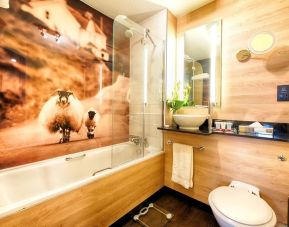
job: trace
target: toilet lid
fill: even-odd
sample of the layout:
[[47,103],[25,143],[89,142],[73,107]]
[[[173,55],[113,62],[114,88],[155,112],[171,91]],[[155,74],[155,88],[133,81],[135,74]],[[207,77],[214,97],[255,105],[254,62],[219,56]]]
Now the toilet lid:
[[227,217],[233,220],[242,224],[249,225],[261,225],[266,223],[271,220],[273,215],[273,211],[269,205],[261,198],[250,193],[243,189],[234,188],[228,187],[223,186],[215,189],[211,193],[211,200],[216,208],[220,212]]

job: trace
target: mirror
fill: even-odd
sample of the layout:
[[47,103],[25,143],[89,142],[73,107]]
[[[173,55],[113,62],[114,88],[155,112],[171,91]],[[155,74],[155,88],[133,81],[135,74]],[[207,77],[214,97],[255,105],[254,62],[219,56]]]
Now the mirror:
[[221,19],[189,30],[184,33],[184,46],[183,75],[183,86],[190,84],[191,88],[190,95],[190,100],[194,102],[195,105],[209,106],[210,103],[216,106],[220,107],[221,101]]

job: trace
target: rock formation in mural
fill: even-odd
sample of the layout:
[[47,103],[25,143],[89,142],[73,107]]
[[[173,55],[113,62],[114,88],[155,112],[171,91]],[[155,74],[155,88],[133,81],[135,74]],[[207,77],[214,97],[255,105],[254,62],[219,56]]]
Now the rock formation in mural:
[[87,25],[83,28],[76,18],[69,9],[67,5],[65,0],[48,0],[46,1],[33,1],[29,2],[29,5],[25,4],[21,4],[21,10],[29,13],[38,19],[48,27],[48,29],[42,28],[39,24],[39,28],[47,31],[52,30],[68,38],[75,43],[78,47],[87,49],[91,51],[97,58],[101,58],[105,60],[109,60],[109,56],[106,50],[106,37],[100,28],[93,20],[93,16],[89,11],[85,12],[83,16],[87,21]]
[[[80,141],[79,149],[85,150],[85,141],[90,142],[102,138],[117,136],[125,139],[128,135],[128,108],[127,95],[129,78],[115,74],[116,81],[112,81],[112,20],[77,0],[12,0],[9,9],[0,9],[0,151],[9,150],[10,155],[19,148]],[[112,131],[112,112],[115,116],[117,130]],[[115,107],[112,111],[112,105],[116,101]],[[77,109],[79,113],[73,112],[72,109]],[[94,117],[89,111],[95,111]],[[77,108],[74,102],[79,102]],[[111,98],[117,96],[117,100]],[[68,147],[66,152],[70,152]],[[87,118],[91,120],[90,124]]]

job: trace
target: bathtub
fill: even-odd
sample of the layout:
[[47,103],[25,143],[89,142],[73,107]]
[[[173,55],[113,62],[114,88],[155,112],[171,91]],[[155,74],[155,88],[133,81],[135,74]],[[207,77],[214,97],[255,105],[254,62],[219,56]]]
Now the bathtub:
[[129,142],[111,146],[99,148],[87,151],[59,157],[34,163],[6,169],[0,171],[0,218],[22,210],[64,193],[70,191],[124,169],[161,154],[161,151],[152,147],[146,148],[143,155],[140,149],[133,144]]

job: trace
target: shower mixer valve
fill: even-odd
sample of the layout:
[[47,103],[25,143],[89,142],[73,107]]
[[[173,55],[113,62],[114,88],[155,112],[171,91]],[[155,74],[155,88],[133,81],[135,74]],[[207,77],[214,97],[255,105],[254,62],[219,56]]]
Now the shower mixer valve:
[[141,146],[144,145],[144,147],[148,147],[149,146],[147,138],[143,138],[139,136],[131,135],[129,135],[129,141],[135,143],[133,144]]

